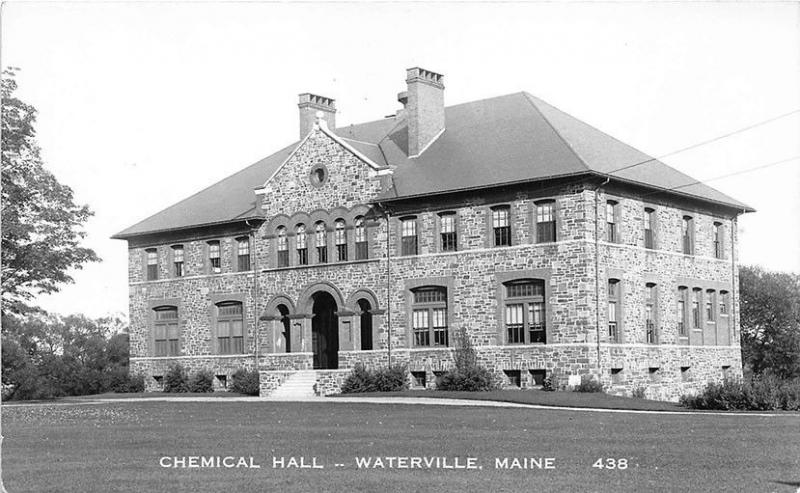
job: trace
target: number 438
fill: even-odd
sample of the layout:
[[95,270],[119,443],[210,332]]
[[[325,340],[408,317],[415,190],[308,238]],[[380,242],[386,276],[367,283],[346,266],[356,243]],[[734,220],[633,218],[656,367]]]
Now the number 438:
[[591,467],[599,469],[623,470],[628,468],[628,459],[624,458],[617,459],[613,458],[598,458]]

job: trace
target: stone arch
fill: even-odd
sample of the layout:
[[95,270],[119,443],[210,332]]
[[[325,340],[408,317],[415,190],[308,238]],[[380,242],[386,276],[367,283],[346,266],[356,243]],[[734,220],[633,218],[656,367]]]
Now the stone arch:
[[326,281],[317,281],[305,287],[298,296],[297,309],[302,311],[303,313],[311,314],[313,307],[313,295],[320,291],[327,292],[332,296],[338,307],[345,307],[344,298],[338,288],[333,283]]
[[362,298],[367,299],[371,305],[373,310],[378,310],[381,306],[378,300],[378,298],[373,291],[367,288],[360,288],[351,294],[347,299],[347,307],[354,312],[359,313],[360,309],[357,301]]
[[282,304],[287,306],[290,314],[296,313],[296,310],[294,302],[288,296],[281,294],[272,297],[266,305],[264,312],[262,314],[262,318],[267,317],[274,316],[278,306]]

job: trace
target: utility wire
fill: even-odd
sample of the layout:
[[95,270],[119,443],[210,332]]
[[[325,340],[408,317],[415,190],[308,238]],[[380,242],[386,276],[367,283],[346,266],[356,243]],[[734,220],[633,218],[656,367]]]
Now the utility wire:
[[697,143],[662,155],[658,157],[652,158],[615,169],[604,174],[609,175],[638,166],[661,159],[709,144],[734,135],[780,119],[800,112],[800,108],[768,119],[767,119],[733,131],[727,133],[708,140]]
[[734,172],[721,175],[702,180],[698,180],[682,185],[665,189],[655,192],[642,195],[644,196],[648,196],[669,191],[674,191],[683,188],[698,184],[700,184],[750,172],[766,168],[791,161],[800,158],[800,154],[795,156],[748,168]]

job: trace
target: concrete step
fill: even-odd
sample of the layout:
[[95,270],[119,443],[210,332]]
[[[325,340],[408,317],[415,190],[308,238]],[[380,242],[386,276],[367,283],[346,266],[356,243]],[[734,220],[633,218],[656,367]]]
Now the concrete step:
[[281,399],[304,398],[316,396],[313,388],[316,382],[316,372],[311,370],[298,371],[291,375],[277,388],[270,393],[266,398]]

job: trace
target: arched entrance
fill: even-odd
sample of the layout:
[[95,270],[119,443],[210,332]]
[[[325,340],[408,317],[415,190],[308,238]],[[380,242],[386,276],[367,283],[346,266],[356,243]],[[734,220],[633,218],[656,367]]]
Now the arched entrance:
[[313,301],[312,336],[313,365],[315,369],[338,369],[338,351],[339,347],[338,332],[338,318],[336,314],[337,304],[331,294],[320,290],[312,296]]

